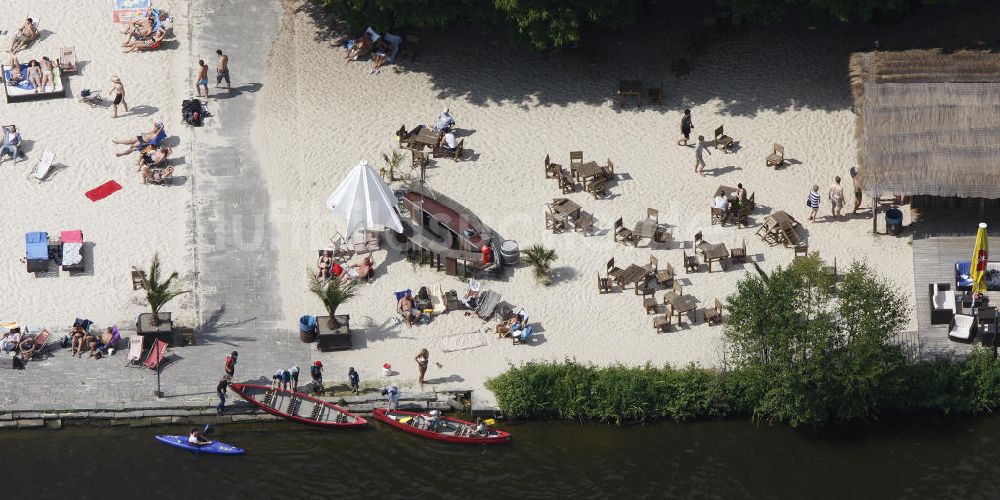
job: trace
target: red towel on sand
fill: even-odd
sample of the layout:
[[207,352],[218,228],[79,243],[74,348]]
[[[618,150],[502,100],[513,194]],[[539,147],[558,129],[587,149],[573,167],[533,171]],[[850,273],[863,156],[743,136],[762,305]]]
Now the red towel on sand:
[[95,202],[100,200],[123,188],[118,183],[113,180],[111,180],[85,193],[89,199]]

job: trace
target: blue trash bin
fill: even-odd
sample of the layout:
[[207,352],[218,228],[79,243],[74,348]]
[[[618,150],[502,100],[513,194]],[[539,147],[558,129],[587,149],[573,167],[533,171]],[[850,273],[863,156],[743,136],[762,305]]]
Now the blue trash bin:
[[902,211],[897,208],[891,208],[885,211],[885,221],[887,229],[887,232],[898,236],[902,229],[902,225],[903,215]]
[[317,321],[315,317],[310,315],[305,315],[300,318],[299,322],[300,334],[300,340],[307,343],[315,342],[317,339]]

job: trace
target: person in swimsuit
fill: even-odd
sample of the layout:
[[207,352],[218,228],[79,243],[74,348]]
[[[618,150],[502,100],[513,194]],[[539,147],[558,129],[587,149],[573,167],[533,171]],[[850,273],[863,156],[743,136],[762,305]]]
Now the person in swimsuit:
[[318,264],[318,268],[317,277],[320,279],[326,279],[330,277],[330,270],[332,262],[332,251],[327,250],[322,253],[319,259]]
[[423,385],[424,381],[425,374],[429,363],[429,354],[428,349],[424,348],[419,351],[417,357],[416,355],[415,360],[418,366],[419,376],[419,384]]
[[172,148],[165,146],[161,146],[160,148],[152,151],[141,153],[137,160],[137,172],[141,170],[143,167],[154,168],[160,168],[164,166],[166,161],[172,152]]
[[690,134],[693,128],[690,109],[685,109],[684,114],[681,121],[680,126],[682,137],[678,142],[678,145],[687,146],[690,138]]
[[202,60],[198,61],[199,66],[198,75],[196,81],[196,93],[198,97],[201,97],[201,88],[204,87],[204,97],[207,98],[209,97],[207,72],[208,74],[208,65]]
[[118,76],[112,76],[111,80],[113,84],[112,88],[108,93],[114,97],[112,109],[113,111],[113,118],[118,118],[118,106],[120,103],[123,107],[125,112],[128,112],[128,106],[125,100],[125,93],[123,84]]
[[134,21],[128,25],[126,29],[122,34],[127,34],[128,36],[126,40],[122,45],[124,47],[129,45],[133,38],[138,39],[148,38],[153,32],[153,28],[155,24],[155,20],[153,15],[149,15],[143,19]]
[[380,69],[388,60],[388,56],[392,49],[391,45],[384,38],[380,38],[378,41],[374,42],[372,50],[373,57],[372,58],[372,64],[371,73],[374,74],[379,73]]
[[159,47],[166,34],[166,30],[161,27],[151,37],[143,39],[138,39],[123,46],[123,52],[132,52],[142,50],[153,50]]
[[231,91],[231,85],[228,64],[228,55],[223,54],[220,48],[216,52],[219,57],[217,68],[217,82],[216,87],[219,88],[223,80],[225,80],[227,91]]
[[130,147],[126,150],[121,152],[115,152],[116,156],[123,156],[139,149],[146,144],[157,145],[152,143],[163,131],[163,126],[162,122],[154,121],[154,127],[150,132],[128,139],[112,140],[112,142],[116,144],[127,145]]
[[34,87],[34,92],[38,94],[42,86],[42,77],[41,66],[37,60],[32,60],[28,63],[27,72],[28,80]]
[[10,46],[9,52],[13,54],[27,47],[28,44],[33,40],[38,37],[38,31],[34,25],[33,19],[29,17],[21,27],[16,32]]
[[46,87],[51,83],[53,90],[55,90],[55,85],[53,68],[54,66],[50,59],[46,56],[43,56],[40,62],[42,79],[41,77],[41,89],[44,93]]
[[8,66],[10,69],[10,79],[7,80],[7,84],[10,85],[15,86],[23,79],[23,75],[21,71],[21,65],[15,54],[11,56],[8,62]]
[[84,349],[87,336],[87,334],[83,328],[79,325],[75,325],[70,329],[71,345],[72,349],[71,356],[75,355],[81,358]]

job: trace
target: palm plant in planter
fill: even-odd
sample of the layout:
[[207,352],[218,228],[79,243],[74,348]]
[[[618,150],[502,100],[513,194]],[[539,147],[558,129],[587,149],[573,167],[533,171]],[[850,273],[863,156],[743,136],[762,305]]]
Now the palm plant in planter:
[[320,299],[328,313],[329,317],[327,321],[327,325],[330,330],[335,329],[338,325],[335,314],[338,307],[349,300],[357,294],[356,289],[359,283],[351,281],[345,284],[341,283],[339,277],[334,276],[330,279],[325,281],[321,279],[313,273],[307,270],[307,274],[309,278],[309,289],[313,293]]
[[160,309],[167,303],[178,296],[190,292],[189,290],[177,290],[172,288],[173,280],[179,277],[178,272],[172,272],[164,281],[162,278],[158,253],[155,253],[148,271],[146,270],[133,267],[134,271],[138,272],[141,278],[141,283],[146,292],[146,299],[152,313],[151,322],[154,327],[160,325],[159,315]]
[[404,155],[394,148],[389,154],[383,153],[382,156],[387,166],[381,170],[385,173],[381,176],[387,177],[387,181],[392,182],[396,180],[395,173],[401,166],[405,158]]
[[552,282],[550,275],[549,277],[550,264],[557,259],[555,251],[536,244],[526,249],[525,254],[526,261],[534,267],[536,280],[541,284],[548,285]]

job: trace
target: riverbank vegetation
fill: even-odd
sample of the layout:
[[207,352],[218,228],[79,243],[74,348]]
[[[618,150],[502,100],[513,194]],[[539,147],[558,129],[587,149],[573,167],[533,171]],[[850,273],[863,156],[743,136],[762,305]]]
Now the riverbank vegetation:
[[832,269],[814,255],[768,274],[758,268],[739,281],[736,292],[727,298],[725,306],[725,353],[721,369],[655,367],[591,366],[569,361],[561,363],[530,363],[514,367],[487,383],[502,411],[511,417],[592,420],[614,423],[667,419],[681,421],[701,418],[750,417],[756,421],[783,422],[795,427],[874,419],[881,415],[914,411],[974,414],[988,412],[1000,404],[1000,367],[987,349],[976,349],[968,359],[922,362],[909,358],[898,340],[909,318],[908,299],[864,263],[853,263],[838,282]]

